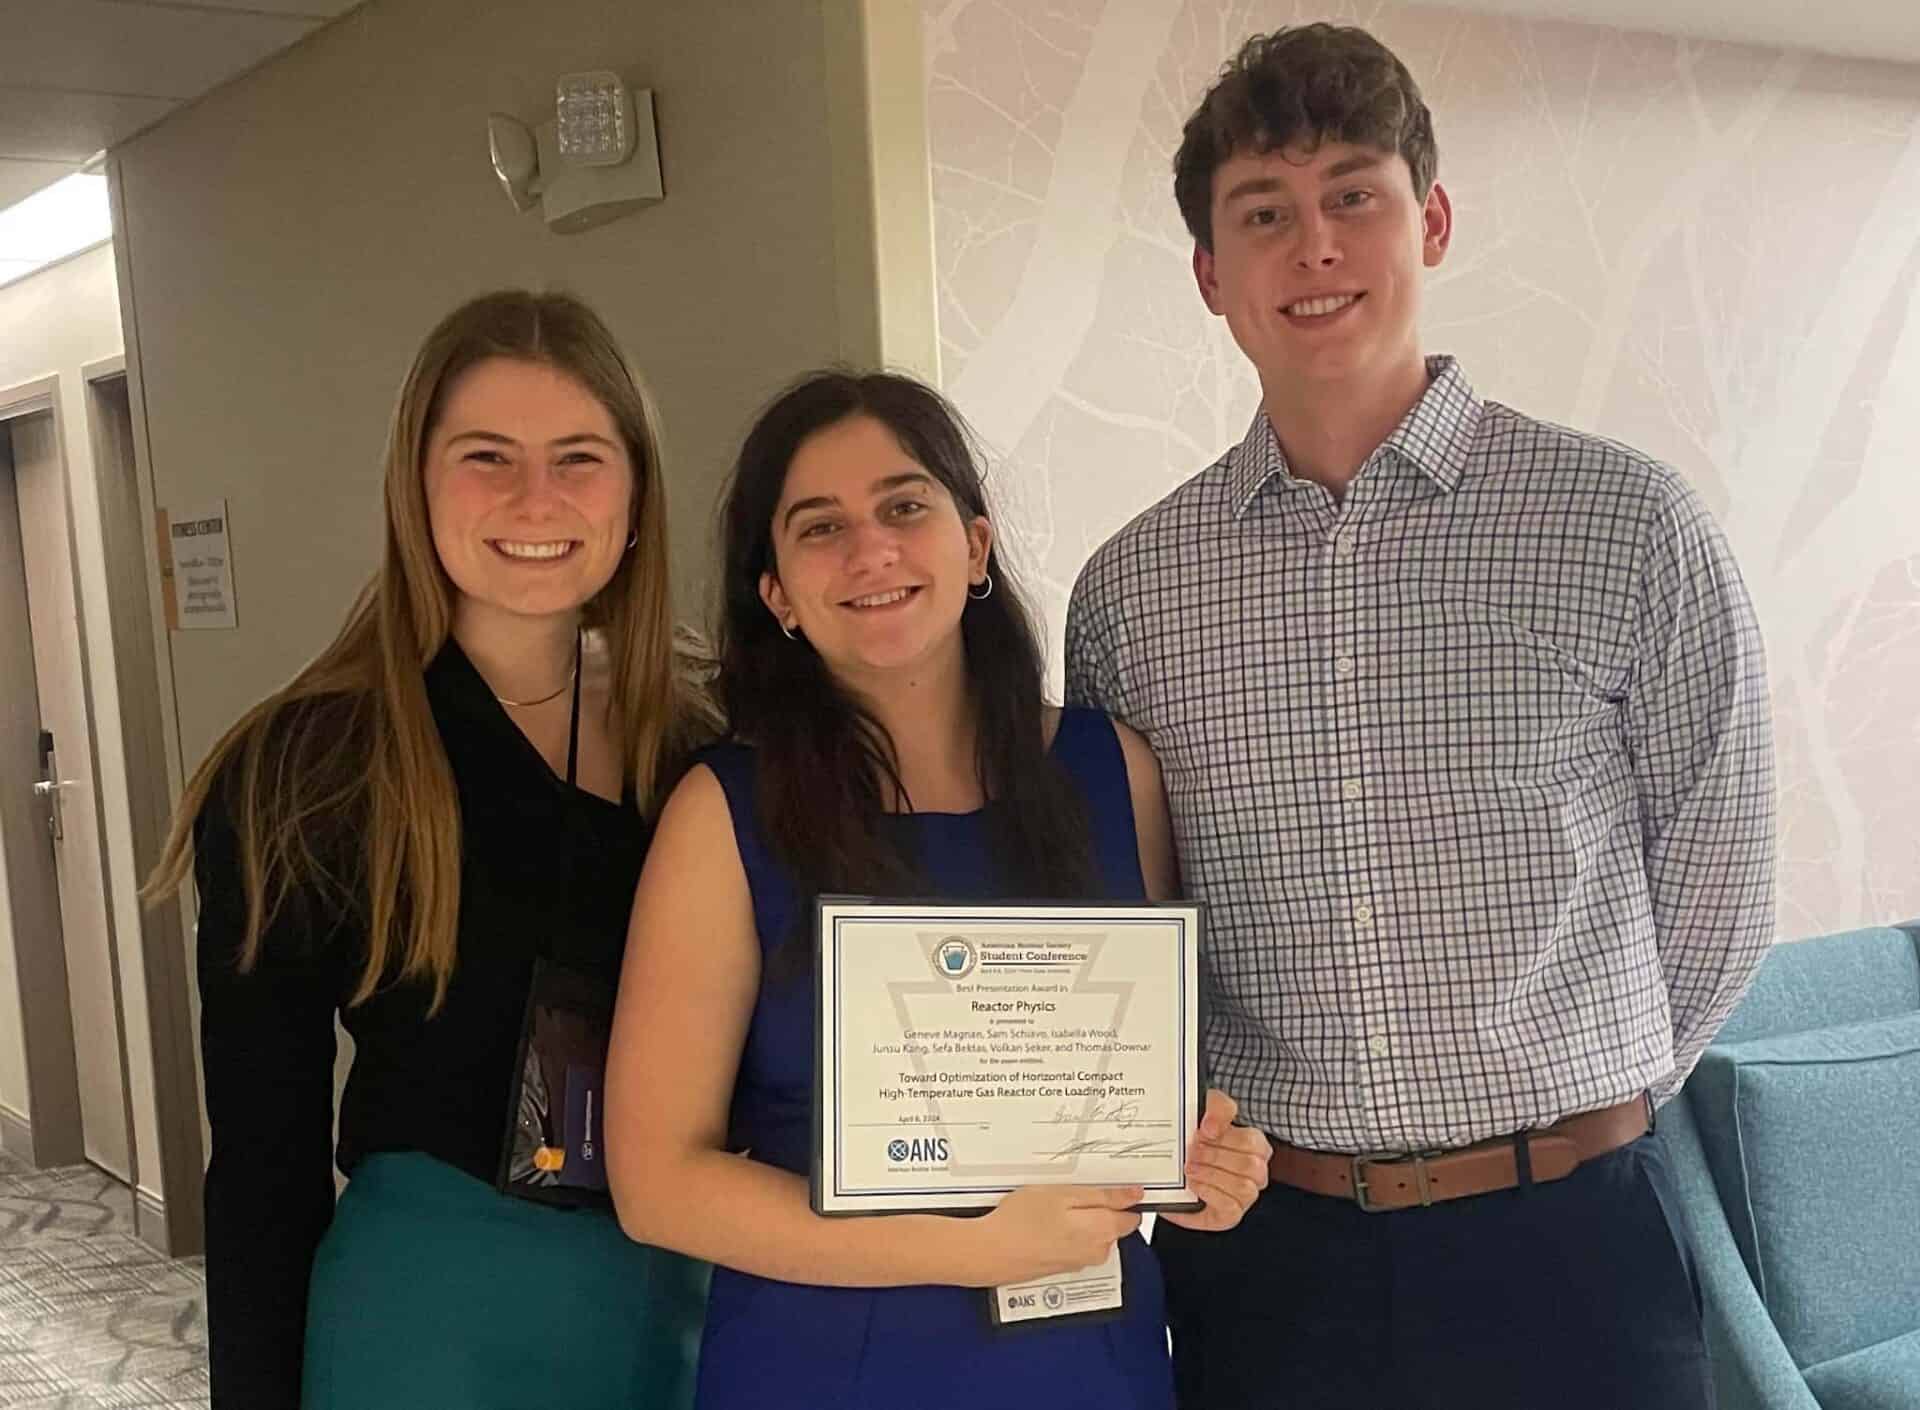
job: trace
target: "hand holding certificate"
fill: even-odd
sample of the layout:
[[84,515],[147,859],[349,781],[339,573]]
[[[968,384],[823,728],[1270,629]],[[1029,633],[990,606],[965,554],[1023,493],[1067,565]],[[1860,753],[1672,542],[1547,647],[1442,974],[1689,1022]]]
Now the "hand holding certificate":
[[1142,1210],[1189,1210],[1199,1207],[1184,1178],[1200,1107],[1198,950],[1201,912],[1197,905],[934,905],[825,897],[819,902],[817,1084],[812,1202],[819,1213],[954,1212],[992,1207],[1016,1187],[1041,1184],[1123,1185],[1143,1188]]

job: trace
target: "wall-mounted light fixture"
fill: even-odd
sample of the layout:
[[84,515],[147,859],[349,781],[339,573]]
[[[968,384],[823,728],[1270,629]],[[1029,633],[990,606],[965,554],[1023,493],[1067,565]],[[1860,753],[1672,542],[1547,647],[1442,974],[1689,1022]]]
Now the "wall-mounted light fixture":
[[515,208],[523,212],[540,203],[546,223],[557,232],[570,233],[591,228],[664,198],[651,90],[631,90],[612,70],[566,74],[557,81],[555,118],[532,129],[513,117],[498,113],[488,116],[488,133],[493,169]]

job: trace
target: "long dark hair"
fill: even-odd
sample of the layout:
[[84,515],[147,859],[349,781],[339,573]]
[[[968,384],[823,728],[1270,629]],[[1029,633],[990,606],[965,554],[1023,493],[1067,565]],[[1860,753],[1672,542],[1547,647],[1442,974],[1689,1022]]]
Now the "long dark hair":
[[[763,412],[744,441],[723,503],[724,577],[717,690],[734,734],[755,746],[760,823],[772,848],[810,894],[833,891],[908,896],[926,888],[917,859],[902,853],[883,823],[886,811],[911,809],[891,739],[880,722],[839,685],[806,639],[787,640],[759,594],[762,574],[776,569],[771,527],[791,462],[808,437],[857,415],[868,416],[887,427],[907,452],[948,490],[963,518],[990,517],[977,458],[958,415],[937,392],[906,376],[830,369],[809,374],[786,389]],[[976,723],[978,778],[986,800],[992,853],[1012,894],[1034,899],[1086,896],[1092,889],[1093,872],[1086,807],[1075,785],[1047,751],[1042,648],[1020,591],[1002,560],[990,550],[987,565],[994,587],[985,599],[968,598],[961,625],[970,703]]]

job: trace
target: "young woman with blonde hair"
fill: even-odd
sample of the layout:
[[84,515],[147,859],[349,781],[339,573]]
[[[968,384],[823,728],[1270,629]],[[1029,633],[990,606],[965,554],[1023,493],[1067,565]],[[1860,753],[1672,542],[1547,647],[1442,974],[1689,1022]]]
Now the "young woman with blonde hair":
[[[550,1208],[497,1190],[531,984],[539,963],[612,985],[655,809],[674,762],[699,736],[705,716],[676,649],[668,583],[665,504],[654,418],[631,370],[598,317],[568,296],[502,291],[467,302],[428,335],[402,388],[386,452],[384,561],[331,646],[229,730],[191,780],[152,891],[162,895],[195,874],[204,1061],[213,1150],[206,1187],[212,1392],[216,1407],[675,1406],[687,1396],[705,1279],[699,1265],[628,1240],[605,1210]],[[337,1164],[351,1181],[336,1210],[331,1154],[335,1015],[356,1041],[339,1117]]]

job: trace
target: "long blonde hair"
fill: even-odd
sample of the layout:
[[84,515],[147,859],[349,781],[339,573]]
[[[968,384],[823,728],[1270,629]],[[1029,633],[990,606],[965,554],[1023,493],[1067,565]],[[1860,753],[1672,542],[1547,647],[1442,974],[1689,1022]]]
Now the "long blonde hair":
[[[216,785],[222,788],[237,833],[246,900],[246,929],[238,964],[246,971],[258,961],[263,933],[284,904],[298,894],[366,907],[366,956],[349,1005],[367,1000],[386,980],[431,982],[437,1012],[455,968],[461,858],[459,809],[450,766],[429,706],[423,673],[449,637],[455,591],[432,544],[423,479],[424,450],[451,386],[464,371],[490,358],[544,363],[575,378],[605,406],[621,432],[633,467],[633,544],[606,585],[583,609],[583,625],[603,635],[610,659],[609,719],[624,749],[623,768],[644,813],[653,811],[674,758],[712,722],[673,620],[664,491],[655,416],[640,383],[602,321],[579,300],[564,294],[503,291],[478,297],[449,314],[426,338],[401,389],[388,438],[384,492],[386,533],[382,566],[356,600],[335,640],[291,681],[245,714],[215,746],[187,784],[160,861],[142,893],[150,903],[175,892],[191,869],[194,825]],[[342,825],[351,826],[359,852],[358,874],[340,874]]]

